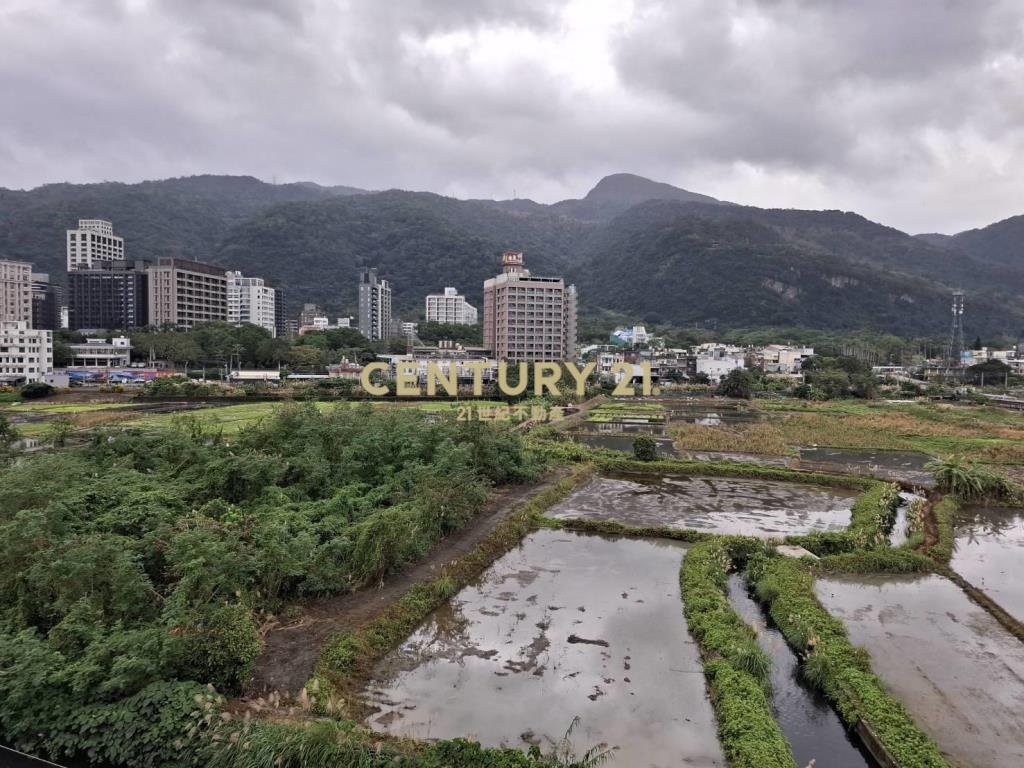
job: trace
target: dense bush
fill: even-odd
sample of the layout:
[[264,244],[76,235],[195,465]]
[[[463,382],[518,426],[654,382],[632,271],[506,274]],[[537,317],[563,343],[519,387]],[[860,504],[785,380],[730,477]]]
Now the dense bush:
[[768,606],[771,617],[784,635],[788,643],[803,659],[803,674],[810,683],[821,690],[833,704],[846,724],[852,728],[861,720],[867,723],[901,768],[949,768],[936,745],[916,725],[901,703],[888,694],[881,680],[872,674],[868,654],[850,643],[842,622],[830,615],[817,600],[814,589],[814,579],[804,563],[793,559],[756,554],[749,560],[747,572],[758,598]]
[[657,445],[654,439],[649,435],[638,435],[633,441],[632,445],[634,458],[640,461],[653,461],[657,459]]
[[53,393],[53,387],[43,382],[31,382],[23,385],[20,390],[20,396],[24,399],[35,399],[47,397]]
[[944,459],[931,462],[924,468],[933,472],[938,489],[946,493],[952,494],[966,501],[982,499],[1007,499],[1019,492],[1006,478],[991,472],[960,456],[955,455]]
[[888,546],[890,534],[894,525],[900,503],[899,485],[867,479],[867,488],[854,504],[851,510],[851,522],[845,531],[819,532],[787,537],[787,543],[801,546],[819,557],[850,552],[860,549],[869,549]]
[[[489,484],[533,478],[538,468],[519,437],[497,426],[444,420],[433,422],[413,410],[341,409],[323,416],[311,406],[293,406],[262,425],[243,430],[233,446],[184,421],[178,429],[152,436],[128,431],[99,435],[87,449],[26,457],[0,476],[0,739],[57,756],[96,748],[103,759],[139,765],[151,763],[146,750],[168,749],[167,744],[111,743],[76,719],[87,716],[114,734],[133,726],[144,741],[165,715],[159,703],[196,682],[233,690],[247,677],[261,646],[256,626],[261,613],[277,611],[290,599],[351,589],[377,580],[426,552],[437,539],[461,527],[483,506]],[[131,720],[142,704],[153,714],[144,722]],[[164,700],[145,693],[165,690]]]

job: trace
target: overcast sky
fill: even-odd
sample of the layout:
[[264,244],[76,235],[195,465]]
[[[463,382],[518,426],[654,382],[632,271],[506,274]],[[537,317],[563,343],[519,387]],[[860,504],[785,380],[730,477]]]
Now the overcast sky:
[[955,232],[1024,212],[1024,0],[763,0],[71,0],[1,0],[0,5],[0,186],[27,188],[50,182],[128,181],[203,173],[249,174],[269,180],[429,190],[461,197],[529,197],[544,203],[583,195],[602,175],[625,170],[732,201],[762,206],[848,209],[909,231]]

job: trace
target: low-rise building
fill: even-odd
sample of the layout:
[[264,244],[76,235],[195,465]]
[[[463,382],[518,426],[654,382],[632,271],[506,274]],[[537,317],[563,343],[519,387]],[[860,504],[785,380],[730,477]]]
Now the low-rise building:
[[755,358],[757,365],[768,373],[796,374],[801,372],[804,361],[814,356],[814,349],[810,347],[803,347],[775,344],[770,344],[756,351]]
[[124,336],[119,336],[108,340],[104,338],[87,338],[85,343],[68,345],[72,355],[72,362],[69,368],[126,368],[130,366],[130,357],[132,348],[129,338]]
[[52,332],[48,330],[33,329],[28,321],[0,321],[0,381],[13,384],[45,381],[46,375],[53,371],[53,353]]
[[711,382],[717,384],[733,370],[746,368],[745,355],[720,350],[707,352],[695,356],[695,373],[698,375],[705,374]]

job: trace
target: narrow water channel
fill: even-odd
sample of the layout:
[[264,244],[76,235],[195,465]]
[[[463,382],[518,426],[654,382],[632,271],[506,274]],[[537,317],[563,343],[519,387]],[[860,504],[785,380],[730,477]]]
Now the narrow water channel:
[[813,764],[819,768],[876,768],[876,763],[860,744],[858,739],[846,729],[839,717],[821,694],[809,687],[802,679],[797,657],[788,646],[782,633],[771,624],[760,606],[749,596],[745,582],[739,574],[732,574],[729,580],[729,596],[732,606],[745,621],[757,630],[759,643],[772,660],[772,703],[777,720],[794,753],[799,768]]
[[909,513],[912,505],[919,501],[923,501],[924,497],[914,493],[906,491],[902,491],[899,495],[901,500],[900,505],[897,509],[897,515],[890,536],[890,545],[895,548],[903,545],[908,540],[908,533],[907,533]]

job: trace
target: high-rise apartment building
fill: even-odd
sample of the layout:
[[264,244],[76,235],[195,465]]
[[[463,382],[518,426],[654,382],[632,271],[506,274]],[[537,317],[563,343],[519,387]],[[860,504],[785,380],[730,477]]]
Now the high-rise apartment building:
[[262,278],[254,277],[244,277],[240,271],[228,271],[226,275],[227,279],[227,322],[237,325],[248,323],[268,330],[272,336],[277,336],[275,289],[267,286]]
[[576,335],[577,301],[575,285],[566,285],[561,277],[534,277],[525,269],[522,252],[510,251],[502,254],[503,273],[484,282],[483,327],[483,341],[497,359],[512,361],[558,361],[571,358],[575,355]]
[[159,326],[168,323],[188,331],[198,323],[214,321],[227,321],[227,277],[222,269],[208,264],[171,257],[161,257],[148,271],[149,325]]
[[465,297],[461,296],[455,287],[445,287],[443,294],[431,294],[426,296],[426,305],[425,318],[427,322],[473,325],[478,322],[478,310],[466,301]]
[[63,288],[50,282],[49,275],[45,273],[31,273],[32,313],[31,324],[33,328],[53,331],[60,328],[60,309],[63,304],[64,298]]
[[365,269],[360,273],[359,290],[359,331],[370,340],[378,340],[388,337],[391,332],[391,286],[387,280],[378,278],[377,269]]
[[275,336],[279,338],[289,338],[295,334],[289,326],[294,324],[294,320],[290,320],[288,316],[288,307],[284,290],[279,287],[274,287],[275,319]]
[[142,260],[128,261],[116,260],[108,262],[94,262],[93,268],[72,270],[68,274],[68,319],[70,328],[76,330],[126,330],[145,326],[149,322],[148,269],[149,262]]
[[101,263],[125,260],[124,239],[114,235],[111,222],[98,219],[79,219],[77,230],[66,230],[67,268],[69,272],[80,269],[90,269]]
[[0,381],[7,383],[36,382],[43,381],[45,375],[53,371],[53,356],[52,331],[33,329],[27,321],[0,321]]
[[32,313],[32,265],[25,262],[5,260],[0,260],[0,321],[27,322],[31,329]]

